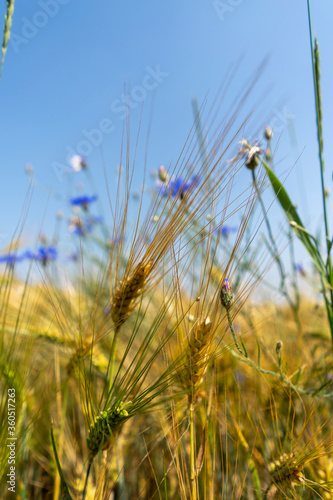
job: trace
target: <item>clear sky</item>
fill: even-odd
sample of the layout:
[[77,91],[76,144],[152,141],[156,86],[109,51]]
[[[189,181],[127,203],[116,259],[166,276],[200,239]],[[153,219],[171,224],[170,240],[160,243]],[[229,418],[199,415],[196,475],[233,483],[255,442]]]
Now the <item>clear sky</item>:
[[[139,122],[142,101],[144,105],[142,144],[137,164],[136,185],[140,186],[149,112],[153,101],[153,118],[149,144],[148,170],[176,160],[194,119],[190,101],[195,95],[201,102],[208,92],[214,95],[229,70],[230,64],[240,60],[234,86],[230,91],[230,99],[239,92],[247,78],[267,55],[269,61],[254,94],[254,102],[263,100],[258,126],[273,125],[280,138],[276,156],[278,173],[284,173],[293,166],[296,157],[302,152],[301,158],[286,181],[286,186],[299,205],[303,217],[316,229],[321,214],[319,174],[306,0],[226,0],[216,1],[180,0],[128,1],[30,0],[16,2],[12,32],[0,86],[0,161],[2,176],[0,187],[0,245],[2,249],[8,243],[20,216],[29,182],[24,170],[27,162],[33,165],[37,183],[29,209],[25,230],[27,243],[33,239],[40,227],[45,233],[54,225],[55,213],[66,204],[67,194],[61,173],[68,163],[68,152],[75,151],[84,154],[96,180],[97,189],[107,209],[107,200],[103,170],[102,149],[110,185],[115,182],[121,146],[125,93],[129,100],[133,131]],[[320,44],[324,122],[326,170],[328,185],[332,184],[332,149],[328,145],[333,132],[332,93],[333,2],[329,0],[312,0],[313,27]],[[297,131],[297,151],[291,147],[289,132],[292,127]],[[96,128],[103,129],[99,134],[88,134]],[[3,0],[0,12],[3,18],[5,4]],[[58,194],[48,196],[48,189]]]

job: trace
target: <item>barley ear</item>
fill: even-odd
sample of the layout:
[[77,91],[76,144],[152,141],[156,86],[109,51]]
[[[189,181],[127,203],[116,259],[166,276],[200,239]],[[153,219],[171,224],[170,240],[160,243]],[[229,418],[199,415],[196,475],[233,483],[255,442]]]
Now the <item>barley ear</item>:
[[118,331],[122,325],[134,310],[136,304],[136,300],[142,293],[148,277],[152,268],[152,262],[140,262],[134,269],[130,277],[125,278],[124,281],[120,281],[118,286],[113,293],[111,299],[111,317]]
[[303,462],[297,460],[294,453],[288,453],[290,454],[283,453],[278,459],[270,463],[269,468],[270,475],[274,484],[283,487],[293,487],[294,485],[303,483],[305,479],[301,471],[304,467]]
[[94,423],[90,425],[89,434],[87,439],[87,443],[91,460],[95,457],[100,450],[108,448],[115,433],[121,426],[129,416],[128,409],[131,405],[131,402],[124,403],[120,402],[115,408],[109,409],[101,412],[95,419]]
[[203,380],[207,367],[208,357],[212,339],[212,330],[213,324],[209,317],[197,321],[191,330],[189,337],[188,346],[186,353],[185,368],[185,372],[182,373],[181,380],[183,387],[190,391],[189,398],[193,401]]

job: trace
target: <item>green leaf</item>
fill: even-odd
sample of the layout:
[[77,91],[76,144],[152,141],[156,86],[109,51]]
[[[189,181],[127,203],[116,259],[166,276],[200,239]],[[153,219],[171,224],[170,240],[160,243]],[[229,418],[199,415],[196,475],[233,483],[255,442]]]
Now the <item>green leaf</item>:
[[245,346],[241,338],[240,337],[240,341],[242,345],[244,353],[243,351],[243,353],[246,358],[248,358],[248,354]]
[[60,476],[61,482],[61,497],[69,500],[73,500],[71,496],[62,470],[57,452],[54,436],[53,429],[53,425],[51,425],[51,440],[54,453],[58,471]]
[[168,500],[167,479],[166,481],[167,475],[165,463],[164,449],[163,451],[163,468],[164,482],[164,486],[165,500]]
[[330,386],[332,385],[332,381],[327,381],[316,390],[312,393],[312,397],[318,396],[317,395],[321,392],[322,392],[325,387]]
[[305,228],[299,215],[298,214],[296,209],[281,182],[263,159],[262,163],[265,169],[275,193],[289,221],[293,223],[291,226],[311,257],[317,269],[321,276],[326,278],[326,272],[324,263],[317,247],[313,242],[315,239]]
[[258,361],[257,363],[260,368],[261,351],[260,344],[258,340],[259,339],[256,339],[258,351]]

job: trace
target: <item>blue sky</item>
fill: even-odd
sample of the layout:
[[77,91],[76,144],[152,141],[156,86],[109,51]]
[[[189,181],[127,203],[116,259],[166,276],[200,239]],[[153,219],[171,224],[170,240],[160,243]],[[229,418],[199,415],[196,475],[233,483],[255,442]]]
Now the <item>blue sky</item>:
[[[298,155],[302,152],[301,158],[288,177],[286,185],[312,229],[317,229],[321,212],[320,188],[306,1],[228,0],[218,2],[210,1],[177,0],[148,2],[102,0],[95,2],[72,0],[16,1],[12,32],[0,87],[0,135],[1,139],[0,160],[2,179],[0,186],[1,205],[0,220],[1,248],[7,244],[20,217],[29,182],[24,170],[26,163],[33,164],[37,184],[29,208],[24,234],[27,243],[31,242],[40,228],[46,233],[53,228],[56,210],[65,208],[68,193],[59,171],[68,165],[68,153],[88,146],[86,158],[94,174],[99,193],[107,210],[107,202],[102,155],[111,187],[115,183],[120,154],[123,125],[121,105],[125,93],[130,94],[132,130],[136,130],[140,117],[141,102],[145,103],[135,185],[140,186],[149,113],[153,102],[153,119],[149,142],[148,170],[176,160],[194,119],[190,100],[195,96],[201,102],[208,92],[213,96],[228,72],[230,65],[242,57],[230,94],[230,100],[240,91],[244,82],[265,57],[269,55],[269,62],[254,91],[253,102],[263,101],[257,127],[273,124],[281,137],[276,154],[278,172],[284,173],[292,167]],[[312,1],[313,26],[320,43],[325,140],[327,146],[333,131],[332,88],[333,4],[330,0]],[[326,146],[325,152],[327,183],[332,184],[332,149]],[[290,125],[296,130],[298,148],[290,147]],[[103,133],[90,135],[91,131],[102,127]],[[280,218],[277,206],[273,212]],[[4,1],[0,13],[4,15]],[[92,191],[87,184],[84,191]]]

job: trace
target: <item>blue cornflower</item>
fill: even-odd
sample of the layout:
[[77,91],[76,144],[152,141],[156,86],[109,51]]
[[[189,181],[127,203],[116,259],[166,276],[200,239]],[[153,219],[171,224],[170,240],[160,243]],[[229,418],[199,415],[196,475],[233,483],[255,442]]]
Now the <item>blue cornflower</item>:
[[224,225],[216,230],[216,233],[222,235],[222,237],[226,237],[230,235],[232,233],[237,232],[238,228],[239,227],[233,226],[226,226]]
[[87,195],[84,195],[80,196],[72,198],[69,200],[71,205],[76,206],[80,206],[85,210],[87,210],[89,205],[90,204],[98,199],[98,196],[96,195],[91,196]]
[[0,263],[5,263],[11,265],[9,266],[14,266],[15,263],[23,261],[26,258],[28,258],[27,252],[26,252],[21,255],[16,255],[18,254],[11,252],[13,253],[10,253],[0,256]]
[[200,177],[196,175],[186,184],[182,178],[178,178],[171,180],[168,184],[159,182],[159,194],[164,197],[170,194],[174,197],[178,196],[182,199],[184,195],[189,189],[193,189],[198,187],[200,183]]
[[75,235],[84,237],[85,236],[92,231],[92,226],[76,226],[72,231]]
[[98,216],[90,216],[82,219],[77,216],[73,216],[70,220],[69,231],[79,236],[83,237],[92,232],[95,225],[103,222],[103,218]]
[[57,249],[54,245],[51,245],[47,246],[43,246],[39,247],[37,253],[33,256],[35,260],[40,261],[44,267],[45,266],[46,266],[49,261],[54,261],[57,259],[58,253]]
[[72,252],[72,253],[68,255],[65,257],[65,261],[70,262],[78,262],[80,257],[80,253],[78,252]]
[[103,218],[99,216],[88,216],[90,217],[86,217],[84,221],[84,226],[86,230],[86,232],[91,233],[95,225],[100,224],[103,222]]
[[301,274],[301,276],[305,277],[306,276],[306,272],[302,264],[296,263],[295,262],[294,267],[295,271]]

